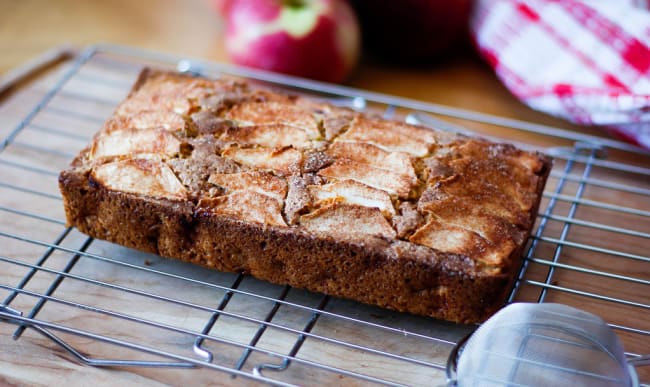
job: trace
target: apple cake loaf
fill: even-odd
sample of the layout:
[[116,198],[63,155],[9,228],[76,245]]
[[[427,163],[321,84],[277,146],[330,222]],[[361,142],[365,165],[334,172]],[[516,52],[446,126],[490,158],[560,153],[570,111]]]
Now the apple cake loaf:
[[515,147],[387,120],[302,97],[291,96],[230,78],[215,80],[145,69],[125,100],[59,178],[68,224],[95,238],[224,271],[246,273],[257,278],[393,309],[468,324],[486,319],[503,304],[521,262],[521,256],[535,218],[551,161],[541,154],[519,150]]

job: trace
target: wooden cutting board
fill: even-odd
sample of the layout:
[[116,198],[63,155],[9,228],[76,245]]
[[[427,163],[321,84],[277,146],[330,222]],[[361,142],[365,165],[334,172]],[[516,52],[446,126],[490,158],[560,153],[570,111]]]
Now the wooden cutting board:
[[[56,273],[75,261],[74,267],[36,317],[44,321],[201,361],[192,349],[195,339],[220,303],[228,299],[224,311],[208,334],[216,339],[204,344],[213,354],[215,366],[234,368],[260,329],[260,323],[278,308],[241,369],[249,374],[262,364],[282,364],[282,358],[305,336],[297,357],[285,371],[262,370],[263,375],[276,380],[303,385],[366,385],[374,382],[356,378],[352,373],[409,385],[444,385],[444,365],[454,343],[474,328],[391,312],[339,299],[328,299],[310,332],[304,332],[324,302],[322,295],[270,284],[234,274],[214,272],[88,238],[74,230],[66,230],[56,175],[89,140],[125,94],[142,66],[153,61],[108,53],[96,55],[76,72],[42,109],[35,113],[23,128],[20,123],[73,65],[66,61],[5,97],[0,104],[0,139],[8,139],[0,153],[0,286],[0,301],[11,295],[7,287],[16,286],[42,256],[48,259],[10,306],[27,314],[57,278]],[[650,166],[649,156],[616,151],[596,162],[589,158],[589,149],[579,156],[568,150],[569,160],[557,159],[540,213],[549,210],[523,283],[516,300],[537,302],[554,256],[562,266],[556,266],[544,301],[567,303],[597,314],[614,324],[649,332],[650,270],[648,255],[650,224],[650,178],[642,172]],[[0,384],[93,384],[249,385],[257,382],[205,368],[90,367],[80,364],[66,351],[30,328],[17,341],[10,338],[17,326],[0,321]],[[147,361],[171,360],[80,336],[58,333],[70,345],[94,359],[125,359]],[[503,128],[449,119],[473,129],[540,146],[570,146],[572,142]],[[627,351],[637,353],[648,352],[650,340],[647,334],[618,329]],[[624,163],[629,172],[609,168],[601,163]],[[643,371],[641,380],[650,381],[648,371]],[[617,298],[623,302],[611,302],[602,297]],[[601,300],[583,293],[602,295]],[[409,112],[397,109],[398,117]],[[333,373],[327,366],[344,371]],[[632,277],[632,282],[615,276]],[[597,276],[593,271],[611,273]],[[594,207],[592,202],[607,204]]]

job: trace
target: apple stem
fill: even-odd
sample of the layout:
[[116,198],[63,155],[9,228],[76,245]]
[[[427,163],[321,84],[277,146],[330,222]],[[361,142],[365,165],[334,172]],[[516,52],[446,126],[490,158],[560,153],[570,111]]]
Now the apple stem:
[[283,2],[285,6],[292,8],[301,8],[305,6],[305,1],[303,0],[284,0]]

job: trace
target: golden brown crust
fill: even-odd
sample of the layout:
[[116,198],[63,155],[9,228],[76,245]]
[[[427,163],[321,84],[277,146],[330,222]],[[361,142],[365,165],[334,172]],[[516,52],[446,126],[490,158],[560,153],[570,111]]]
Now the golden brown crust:
[[91,236],[146,251],[226,271],[243,272],[268,281],[295,286],[407,312],[466,323],[484,320],[502,305],[519,266],[526,239],[532,227],[550,165],[547,157],[478,139],[452,137],[407,124],[370,118],[349,110],[250,87],[242,82],[229,79],[214,81],[145,69],[127,98],[93,141],[59,177],[68,223]]

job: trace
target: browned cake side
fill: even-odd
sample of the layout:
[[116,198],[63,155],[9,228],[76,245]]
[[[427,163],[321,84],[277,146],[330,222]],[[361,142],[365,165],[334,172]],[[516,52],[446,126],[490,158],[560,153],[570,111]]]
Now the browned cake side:
[[535,217],[551,161],[542,155],[523,151],[508,145],[434,132],[428,129],[370,117],[350,110],[259,89],[233,79],[209,80],[145,69],[130,94],[87,147],[59,177],[68,223],[86,234],[137,249],[200,264],[223,271],[243,272],[258,278],[394,309],[459,322],[480,322],[496,311],[503,303],[521,261],[521,254]]

